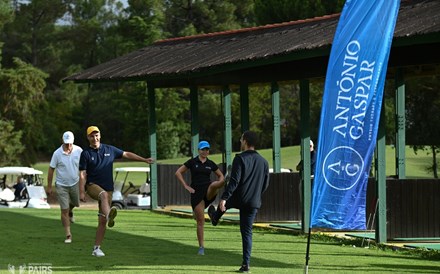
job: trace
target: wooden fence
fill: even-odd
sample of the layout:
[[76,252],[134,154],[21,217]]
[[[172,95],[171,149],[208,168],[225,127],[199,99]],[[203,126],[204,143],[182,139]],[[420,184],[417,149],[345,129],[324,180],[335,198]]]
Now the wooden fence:
[[429,238],[440,237],[440,180],[428,179],[410,179],[405,180],[387,180],[387,239],[406,238]]
[[[405,180],[387,179],[387,239],[403,238],[440,237],[440,180]],[[298,173],[282,173],[274,174],[270,173],[270,186],[263,196],[262,206],[259,211],[256,222],[302,221],[302,207],[300,202],[299,189],[300,178]],[[190,195],[181,185],[175,177],[175,172],[180,165],[158,165],[158,206],[181,205],[190,206]],[[371,178],[368,183],[367,192],[366,217],[368,221],[369,229],[373,229],[376,224],[374,220],[377,200],[375,180]],[[188,171],[185,175],[186,180],[190,183],[190,175]],[[219,167],[224,170],[223,164]]]

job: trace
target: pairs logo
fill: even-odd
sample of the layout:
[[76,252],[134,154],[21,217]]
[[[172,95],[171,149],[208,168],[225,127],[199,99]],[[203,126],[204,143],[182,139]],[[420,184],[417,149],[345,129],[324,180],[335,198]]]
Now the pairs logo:
[[10,274],[26,274],[30,273],[49,274],[53,273],[52,266],[52,264],[48,263],[29,263],[28,265],[24,264],[20,265],[17,267],[14,265],[8,264],[8,270]]

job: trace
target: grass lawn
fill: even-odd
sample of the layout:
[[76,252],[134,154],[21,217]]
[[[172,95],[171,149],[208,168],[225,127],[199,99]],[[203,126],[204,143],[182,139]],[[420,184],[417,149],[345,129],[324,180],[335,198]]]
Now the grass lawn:
[[[241,240],[238,226],[234,225],[205,226],[205,256],[198,256],[195,221],[187,218],[180,218],[148,211],[119,211],[115,227],[108,230],[102,248],[106,256],[99,259],[91,255],[97,221],[96,209],[75,209],[76,223],[72,224],[73,244],[64,244],[64,235],[59,216],[59,209],[55,208],[47,210],[29,209],[8,209],[0,208],[0,241],[4,251],[0,259],[0,273],[9,273],[8,266],[14,266],[17,274],[21,265],[28,267],[49,266],[53,273],[156,273],[231,273],[237,270],[241,262]],[[375,247],[368,249],[317,238],[312,240],[309,267],[309,273],[440,273],[440,261],[437,256],[425,257],[415,252],[384,250]],[[251,269],[252,273],[303,273],[305,261],[306,240],[305,236],[296,236],[271,230],[255,229]],[[27,271],[23,273],[45,273]]]

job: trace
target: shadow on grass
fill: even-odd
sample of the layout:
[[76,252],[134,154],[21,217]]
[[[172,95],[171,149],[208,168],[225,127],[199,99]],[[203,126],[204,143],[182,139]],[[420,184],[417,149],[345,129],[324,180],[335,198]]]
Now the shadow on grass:
[[[59,217],[59,210],[50,210],[32,211],[25,209],[8,211],[0,210],[0,241],[7,250],[0,259],[0,270],[7,269],[8,264],[17,266],[25,264],[50,264],[53,272],[66,271],[76,272],[91,271],[122,271],[126,270],[151,271],[156,267],[162,271],[168,269],[176,271],[180,268],[190,272],[209,272],[214,268],[222,267],[233,270],[238,269],[241,262],[241,239],[236,227],[231,227],[209,232],[211,239],[206,240],[205,256],[196,255],[198,250],[196,237],[195,222],[152,213],[141,212],[140,213],[119,211],[115,227],[107,230],[102,248],[107,256],[99,258],[91,256],[95,236],[97,221],[96,212],[89,210],[76,210],[75,215],[77,222],[71,225],[73,243],[69,244],[64,244],[64,234]],[[294,264],[285,263],[268,259],[252,258],[252,265],[262,267],[292,268]],[[219,249],[217,243],[221,243],[227,248]],[[207,228],[205,232],[205,239],[207,233],[211,229]],[[234,237],[228,237],[233,232]],[[234,244],[227,243],[232,240]]]
[[[95,272],[100,271],[110,273],[224,273],[233,272],[238,269],[242,257],[240,232],[238,225],[222,225],[215,227],[205,224],[205,256],[197,256],[196,228],[195,221],[146,211],[119,211],[114,228],[108,229],[102,248],[106,256],[99,259],[91,255],[96,229],[97,221],[96,210],[75,210],[76,223],[72,224],[73,244],[64,244],[64,235],[60,220],[59,210],[3,209],[0,212],[0,242],[4,252],[0,258],[0,274],[11,265],[17,267],[26,264],[51,264],[53,272]],[[339,243],[312,240],[309,267],[313,273],[382,273],[386,272],[407,273],[440,273],[438,262],[409,257],[398,252],[394,253],[343,246]],[[257,229],[254,233],[254,246],[251,265],[254,273],[301,273],[304,269],[306,238]]]

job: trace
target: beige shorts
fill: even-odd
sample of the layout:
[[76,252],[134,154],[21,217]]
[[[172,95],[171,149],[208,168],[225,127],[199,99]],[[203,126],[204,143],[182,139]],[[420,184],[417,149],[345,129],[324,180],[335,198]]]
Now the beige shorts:
[[67,187],[69,186],[56,185],[56,188],[57,196],[60,206],[61,209],[67,209],[75,207],[79,207],[79,185],[78,183],[73,186]]
[[108,203],[111,208],[112,199],[112,195],[113,191],[106,191],[99,186],[99,185],[91,183],[87,183],[85,188],[88,195],[93,199],[98,201],[100,212],[101,210],[101,200],[99,199],[99,195],[103,192],[107,192],[108,194]]

